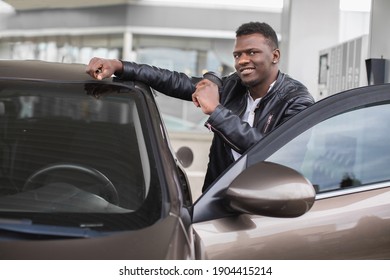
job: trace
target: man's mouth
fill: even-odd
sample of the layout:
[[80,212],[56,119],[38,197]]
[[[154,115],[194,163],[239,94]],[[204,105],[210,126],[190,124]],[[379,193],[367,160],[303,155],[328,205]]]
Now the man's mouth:
[[242,75],[248,75],[254,72],[256,70],[253,68],[242,68],[239,70]]

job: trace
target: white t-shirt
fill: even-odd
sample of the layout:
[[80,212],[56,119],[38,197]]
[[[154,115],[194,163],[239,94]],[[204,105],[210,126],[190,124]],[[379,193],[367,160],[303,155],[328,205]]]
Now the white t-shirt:
[[[255,114],[255,110],[257,107],[261,99],[262,98],[258,98],[254,100],[248,90],[247,95],[247,103],[246,110],[242,117],[242,119],[243,121],[248,123],[252,128],[253,126]],[[241,154],[232,149],[232,154],[234,158],[234,160],[237,160],[241,155]],[[275,83],[275,80],[270,86],[267,92],[268,93],[271,89]]]

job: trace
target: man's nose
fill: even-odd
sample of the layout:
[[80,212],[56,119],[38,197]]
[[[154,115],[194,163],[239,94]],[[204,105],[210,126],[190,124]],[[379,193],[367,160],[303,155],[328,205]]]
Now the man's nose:
[[238,62],[238,64],[242,65],[243,64],[247,64],[250,60],[248,55],[247,54],[243,54],[239,57]]

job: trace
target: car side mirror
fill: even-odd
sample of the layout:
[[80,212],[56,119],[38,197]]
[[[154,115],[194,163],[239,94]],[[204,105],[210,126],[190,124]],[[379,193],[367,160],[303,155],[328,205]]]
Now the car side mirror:
[[275,217],[297,217],[306,213],[314,204],[316,192],[311,183],[302,175],[296,171],[285,166],[269,162],[260,162],[246,169],[234,179],[227,190],[226,195],[227,201],[230,207],[234,210],[243,213]]

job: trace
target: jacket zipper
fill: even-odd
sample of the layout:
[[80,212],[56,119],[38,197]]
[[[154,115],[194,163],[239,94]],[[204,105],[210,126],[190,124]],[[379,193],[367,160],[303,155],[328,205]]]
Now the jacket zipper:
[[242,153],[242,151],[228,139],[217,129],[210,124],[211,123],[206,122],[205,125],[209,130],[210,132],[214,132],[218,134],[221,138],[223,138],[225,142],[229,144],[231,147],[232,148],[239,153]]
[[266,133],[269,127],[271,122],[274,115],[272,114],[271,113],[268,117],[267,121],[265,125],[265,127],[263,131],[263,133]]
[[[220,131],[213,127],[210,123],[206,122],[204,124],[208,129],[211,132],[215,132],[221,137],[235,150],[240,153],[241,153],[240,149],[225,137]],[[241,118],[243,113],[244,113],[246,106],[247,105],[243,106],[242,105],[240,112],[239,110],[237,115]]]

